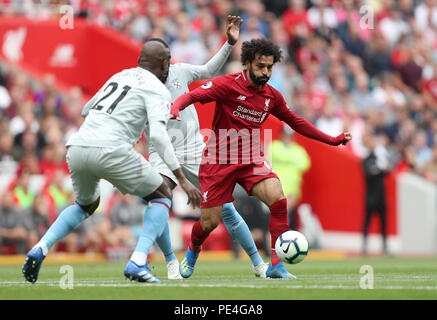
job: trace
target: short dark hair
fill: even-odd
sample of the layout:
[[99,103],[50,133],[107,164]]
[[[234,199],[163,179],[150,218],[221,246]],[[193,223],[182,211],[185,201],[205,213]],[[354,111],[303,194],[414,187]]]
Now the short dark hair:
[[282,59],[282,52],[279,46],[275,45],[271,40],[263,38],[258,39],[251,39],[253,40],[243,42],[242,46],[241,59],[243,66],[247,61],[251,62],[255,59],[256,55],[273,56],[274,60],[274,64]]
[[164,47],[168,48],[169,50],[169,46],[163,39],[159,38],[152,38],[148,40],[147,41],[147,42],[154,41],[160,42],[160,43],[164,45]]

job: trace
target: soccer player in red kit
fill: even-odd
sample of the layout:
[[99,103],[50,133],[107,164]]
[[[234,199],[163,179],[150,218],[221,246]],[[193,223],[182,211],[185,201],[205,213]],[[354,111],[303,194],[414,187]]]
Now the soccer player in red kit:
[[194,102],[206,103],[212,101],[216,101],[212,132],[205,149],[199,171],[200,190],[203,194],[201,217],[193,226],[190,245],[180,264],[180,273],[186,279],[194,272],[194,266],[200,252],[202,244],[209,234],[220,223],[223,204],[234,201],[232,194],[236,183],[240,184],[248,194],[255,196],[269,207],[271,214],[269,224],[272,247],[271,262],[265,275],[270,278],[296,278],[287,271],[275,252],[274,247],[277,238],[284,232],[289,230],[287,214],[287,204],[280,181],[265,159],[260,149],[260,129],[270,114],[283,121],[297,132],[307,137],[335,146],[347,143],[351,138],[350,132],[346,132],[334,137],[323,133],[306,120],[296,115],[290,110],[281,94],[267,83],[271,76],[274,64],[282,59],[280,48],[267,39],[253,39],[243,43],[241,57],[245,70],[239,73],[216,77],[198,88],[179,97],[174,103],[170,112],[170,118],[179,120],[179,112]]

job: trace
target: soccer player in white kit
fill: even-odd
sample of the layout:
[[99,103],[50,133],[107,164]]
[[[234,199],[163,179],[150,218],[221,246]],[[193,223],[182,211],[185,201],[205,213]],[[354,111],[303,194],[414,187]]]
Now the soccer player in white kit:
[[[181,121],[170,120],[167,125],[169,135],[184,174],[193,185],[199,187],[199,167],[205,145],[200,130],[198,117],[195,107],[191,105],[181,112]],[[188,85],[193,82],[214,77],[224,65],[239,37],[239,32],[242,22],[240,17],[228,16],[226,22],[226,31],[228,39],[216,55],[209,60],[205,65],[194,65],[183,63],[177,63],[170,66],[169,75],[165,84],[171,94],[172,102],[176,100],[179,96],[189,91]],[[232,203],[228,203],[223,206],[222,219],[228,231],[240,244],[252,261],[252,270],[257,277],[264,277],[268,266],[263,261],[257,249],[248,226],[236,210]],[[157,238],[157,242],[166,259],[169,279],[180,279],[179,263],[171,247],[168,223],[162,234]],[[153,167],[157,170],[172,189],[176,186],[177,180],[160,156],[152,141],[149,151],[149,160]],[[163,41],[160,39],[151,39],[150,41]]]
[[142,253],[134,259],[137,263],[130,261],[125,270],[125,276],[133,280],[144,282],[160,282],[150,272],[146,265],[146,256],[157,237],[163,232],[168,220],[172,195],[171,191],[163,179],[143,156],[133,149],[144,130],[148,139],[153,143],[155,149],[193,203],[200,203],[201,193],[185,178],[170,141],[166,128],[171,100],[171,96],[164,84],[168,76],[170,61],[170,53],[167,47],[158,42],[150,42],[143,45],[138,62],[138,67],[124,70],[111,77],[97,93],[85,106],[81,114],[86,117],[80,129],[67,142],[67,162],[69,166],[76,202],[62,211],[56,220],[39,242],[29,251],[22,269],[23,274],[26,280],[33,283],[37,281],[41,265],[48,252],[53,245],[72,231],[96,210],[100,202],[99,181],[102,178],[110,182],[122,192],[138,196],[155,205],[146,209],[146,214],[150,219],[144,225],[140,236],[142,240],[135,250]]

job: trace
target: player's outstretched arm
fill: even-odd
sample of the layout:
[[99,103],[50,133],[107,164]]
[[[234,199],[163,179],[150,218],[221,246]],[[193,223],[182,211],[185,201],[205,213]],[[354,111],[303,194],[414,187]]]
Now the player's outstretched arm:
[[345,132],[335,137],[326,134],[305,119],[298,116],[290,110],[287,106],[285,102],[273,111],[272,114],[289,125],[293,129],[300,134],[312,139],[331,145],[335,146],[342,145],[346,145],[352,138],[351,132]]
[[241,16],[232,16],[228,15],[226,21],[226,32],[228,40],[227,41],[230,45],[234,46],[239,39],[239,34],[241,26],[244,20],[239,17]]
[[193,92],[189,92],[187,93],[182,95],[178,97],[172,105],[170,110],[169,119],[175,119],[179,121],[181,121],[180,117],[179,112],[183,110],[190,105],[195,102],[197,102],[197,100],[195,100],[195,96],[191,93]]
[[228,15],[226,21],[226,27],[227,40],[220,49],[208,62],[203,65],[188,65],[189,69],[192,74],[192,78],[190,82],[198,81],[204,79],[212,78],[219,72],[226,62],[229,56],[232,51],[234,45],[238,42],[239,38],[240,29],[243,21],[239,16],[234,16]]
[[215,101],[219,99],[228,93],[226,90],[226,83],[223,76],[219,76],[206,83],[192,91],[184,94],[178,97],[175,101],[171,107],[170,112],[169,119],[175,119],[179,121],[181,120],[179,114],[179,112],[183,110],[190,105],[196,102],[200,102],[203,104],[208,102]]

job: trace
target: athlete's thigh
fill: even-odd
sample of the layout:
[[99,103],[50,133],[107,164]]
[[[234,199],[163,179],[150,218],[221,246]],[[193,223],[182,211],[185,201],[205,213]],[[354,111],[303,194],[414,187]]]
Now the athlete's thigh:
[[130,146],[123,147],[125,146],[112,150],[112,149],[107,150],[108,153],[101,162],[101,176],[112,184],[124,194],[128,193],[143,198],[149,195],[158,189],[163,184],[163,179],[161,176],[142,155],[137,152]]
[[232,194],[236,184],[237,178],[237,166],[224,164],[206,164],[200,164],[199,177],[200,191],[202,192],[203,196],[201,208],[210,208],[218,206],[221,206],[226,203],[232,202],[234,199]]
[[269,206],[281,199],[285,198],[282,188],[281,184],[278,178],[274,178],[270,177],[262,180],[253,185],[252,190],[251,188],[251,193],[263,202],[268,206]]
[[239,177],[238,182],[246,191],[250,195],[255,196],[269,206],[273,203],[285,197],[284,195],[282,187],[278,177],[266,160],[265,162],[252,164],[244,167]]
[[69,167],[72,184],[76,200],[80,205],[87,205],[93,203],[99,198],[100,194],[99,182],[100,178],[96,176],[88,162],[90,158],[94,156],[94,153],[99,149],[75,146],[69,146],[66,157],[67,163]]

